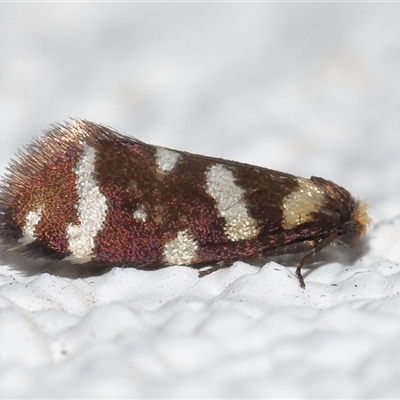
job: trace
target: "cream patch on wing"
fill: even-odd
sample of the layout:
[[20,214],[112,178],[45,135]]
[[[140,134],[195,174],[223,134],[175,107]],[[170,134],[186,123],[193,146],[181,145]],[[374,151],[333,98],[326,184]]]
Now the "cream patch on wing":
[[180,154],[172,150],[167,149],[162,147],[157,147],[156,154],[156,163],[159,170],[163,172],[168,172],[172,171],[178,161],[180,157]]
[[163,254],[164,260],[167,264],[174,265],[182,265],[191,264],[195,261],[197,254],[198,244],[195,238],[191,235],[186,231],[178,231],[176,238],[164,244],[163,250]]
[[215,164],[206,171],[206,191],[216,202],[216,206],[218,210],[218,215],[224,218],[226,222],[224,229],[225,233],[231,241],[247,240],[255,237],[259,233],[257,221],[249,215],[244,198],[245,190],[236,184],[233,172],[221,164]]
[[90,261],[93,255],[93,251],[95,244],[94,240],[98,233],[103,227],[107,212],[107,199],[101,192],[93,176],[95,169],[96,150],[92,147],[84,144],[82,154],[73,170],[76,175],[76,180],[75,184],[77,193],[79,200],[76,206],[79,225],[68,224],[66,229],[68,244],[68,248],[71,254],[64,259],[77,263],[84,263]]
[[40,205],[38,208],[29,212],[26,217],[25,224],[22,229],[22,231],[23,237],[19,239],[19,243],[20,242],[24,244],[28,244],[32,242],[36,239],[35,234],[35,229],[41,218],[43,210],[43,205]]
[[301,224],[312,220],[311,213],[318,211],[323,203],[325,195],[322,189],[309,179],[300,178],[296,178],[299,186],[298,189],[284,197],[282,207],[283,217],[282,226],[286,229],[291,229]]

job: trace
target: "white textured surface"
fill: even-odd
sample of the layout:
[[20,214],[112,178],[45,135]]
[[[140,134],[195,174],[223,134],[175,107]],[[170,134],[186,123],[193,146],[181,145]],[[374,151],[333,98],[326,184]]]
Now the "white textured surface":
[[[318,268],[305,269],[306,290],[301,290],[292,269],[271,262],[260,268],[240,263],[199,280],[196,271],[186,267],[172,267],[152,272],[116,268],[101,276],[74,279],[45,273],[27,275],[8,265],[0,265],[0,397],[28,398],[209,397],[320,397],[400,397],[400,35],[399,24],[400,4],[392,3],[205,3],[19,3],[1,3],[0,8],[0,115],[1,125],[0,167],[2,172],[15,151],[52,122],[77,116],[105,124],[154,144],[252,163],[308,177],[313,174],[335,181],[370,203],[374,224],[363,245],[348,252],[330,248],[316,258]],[[28,272],[32,264],[27,260],[23,268]]]

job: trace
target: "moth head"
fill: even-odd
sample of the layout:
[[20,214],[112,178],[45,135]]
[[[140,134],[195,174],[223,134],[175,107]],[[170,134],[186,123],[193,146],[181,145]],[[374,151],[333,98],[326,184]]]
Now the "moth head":
[[355,200],[354,204],[354,208],[350,215],[349,220],[343,226],[342,232],[338,236],[336,242],[341,245],[349,246],[353,244],[358,240],[366,233],[367,229],[371,222],[371,220],[367,213],[367,204],[359,200]]

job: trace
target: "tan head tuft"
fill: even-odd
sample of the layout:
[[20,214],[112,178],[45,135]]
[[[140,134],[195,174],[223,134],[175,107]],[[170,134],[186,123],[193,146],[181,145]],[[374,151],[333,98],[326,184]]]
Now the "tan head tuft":
[[372,221],[367,212],[368,207],[367,203],[363,201],[357,200],[355,206],[353,213],[353,220],[358,224],[360,237],[364,235]]

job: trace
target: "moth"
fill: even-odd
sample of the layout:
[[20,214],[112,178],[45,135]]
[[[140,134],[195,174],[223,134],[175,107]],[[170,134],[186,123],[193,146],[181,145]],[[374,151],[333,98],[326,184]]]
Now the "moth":
[[69,123],[53,126],[40,138],[32,142],[10,165],[0,187],[0,238],[9,251],[14,251],[30,257],[44,257],[84,265],[89,263],[110,266],[127,266],[151,269],[173,265],[186,265],[195,267],[210,266],[207,270],[200,272],[201,276],[228,266],[236,260],[245,260],[261,255],[266,257],[286,254],[305,253],[298,263],[296,271],[301,287],[306,287],[301,272],[304,263],[329,244],[351,245],[365,234],[369,221],[365,204],[351,196],[347,190],[323,178],[313,177],[307,179],[260,167],[217,158],[213,158],[147,144],[133,138],[124,136],[105,126],[75,118]]

